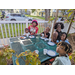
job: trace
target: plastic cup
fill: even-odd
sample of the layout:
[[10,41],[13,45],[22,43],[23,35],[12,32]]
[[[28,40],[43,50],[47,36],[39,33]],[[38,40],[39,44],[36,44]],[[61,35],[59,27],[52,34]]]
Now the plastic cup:
[[51,42],[51,39],[49,39],[49,42]]
[[36,51],[34,52],[38,54],[40,52],[38,50],[34,50]]
[[43,49],[43,54],[46,55],[47,51],[47,49]]
[[42,34],[42,37],[44,37],[44,34]]

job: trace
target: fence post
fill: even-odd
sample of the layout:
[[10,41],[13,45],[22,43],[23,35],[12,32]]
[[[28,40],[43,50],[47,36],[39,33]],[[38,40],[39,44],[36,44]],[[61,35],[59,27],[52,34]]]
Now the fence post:
[[52,37],[52,33],[54,21],[52,21],[51,29],[50,33],[51,31],[50,35],[50,39]]
[[28,28],[28,19],[26,19],[26,28]]

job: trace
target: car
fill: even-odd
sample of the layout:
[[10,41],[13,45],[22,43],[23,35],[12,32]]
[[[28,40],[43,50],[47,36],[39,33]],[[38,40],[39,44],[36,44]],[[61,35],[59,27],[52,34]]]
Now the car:
[[6,19],[4,20],[9,21],[25,21],[27,18],[28,21],[32,21],[33,19],[34,18],[28,17],[19,13],[10,13],[6,15]]

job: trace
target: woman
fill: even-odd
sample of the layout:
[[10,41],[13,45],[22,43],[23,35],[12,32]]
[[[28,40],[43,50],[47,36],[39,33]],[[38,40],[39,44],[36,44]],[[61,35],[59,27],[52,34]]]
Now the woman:
[[38,26],[37,28],[38,22],[35,20],[33,20],[32,22],[32,26],[31,24],[28,28],[31,35],[36,35],[38,32]]
[[52,34],[56,34],[56,40],[59,40],[60,42],[61,38],[61,33],[62,33],[61,29],[64,29],[64,24],[60,22],[57,22],[54,27],[55,30],[56,28],[56,31]]

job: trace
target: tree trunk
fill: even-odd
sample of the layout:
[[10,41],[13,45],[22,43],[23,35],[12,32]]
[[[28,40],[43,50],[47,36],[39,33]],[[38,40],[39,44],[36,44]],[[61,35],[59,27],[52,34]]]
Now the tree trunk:
[[45,21],[49,21],[48,20],[50,17],[50,9],[45,9]]
[[72,19],[69,26],[67,33],[68,34],[70,30],[72,23],[72,22],[74,18],[75,12],[74,10],[72,17]]
[[54,27],[58,16],[58,13],[59,9],[57,9],[55,19],[53,27],[52,32],[51,38],[54,38],[52,36],[54,31]]

